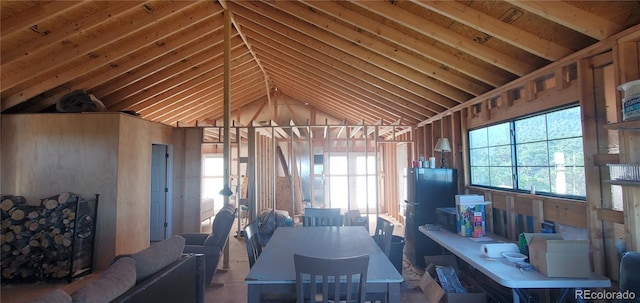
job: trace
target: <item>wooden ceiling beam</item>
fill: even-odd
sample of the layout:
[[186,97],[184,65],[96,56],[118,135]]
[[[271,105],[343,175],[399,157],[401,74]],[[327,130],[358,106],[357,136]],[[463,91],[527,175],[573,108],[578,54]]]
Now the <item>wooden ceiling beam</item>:
[[387,2],[363,1],[353,2],[353,3],[379,15],[394,21],[408,28],[475,57],[499,67],[516,75],[521,76],[535,70],[536,66],[526,62],[521,58],[514,58],[483,45],[431,21],[422,18]]
[[[490,90],[491,87],[466,79],[423,60],[421,55],[413,53],[408,53],[399,48],[381,42],[350,27],[343,25],[328,18],[293,1],[281,1],[277,2],[267,2],[272,6],[291,15],[313,24],[319,29],[323,29],[338,37],[355,44],[376,54],[369,57],[373,60],[385,58],[385,60],[392,60],[402,65],[434,78],[446,84],[454,87],[475,96],[479,95]],[[320,40],[324,35],[318,35],[314,32],[315,37]]]
[[[282,53],[278,55],[268,53],[267,49],[260,48],[263,60],[268,60],[274,64],[283,59],[289,64],[289,70],[294,69],[295,72],[317,76],[336,90],[338,90],[354,98],[360,99],[374,107],[387,111],[396,115],[400,115],[404,114],[412,116],[416,118],[416,114],[423,116],[434,114],[434,111],[429,111],[413,106],[407,106],[403,103],[398,102],[398,107],[390,107],[393,101],[384,102],[380,101],[388,94],[375,94],[353,84],[359,82],[351,77],[344,76],[342,79],[337,73],[330,73],[323,71],[326,69],[321,66],[309,64],[309,60],[300,60],[293,56]],[[256,47],[262,47],[262,45],[255,42]]]
[[[70,22],[64,26],[53,31],[47,31],[46,36],[36,32],[32,33],[38,39],[32,39],[19,46],[6,49],[2,49],[2,67],[11,62],[17,59],[23,59],[48,47],[58,43],[63,43],[63,41],[82,33],[86,32],[116,16],[127,13],[132,10],[142,5],[143,1],[124,1],[110,4],[104,10],[100,10],[95,13],[75,22]],[[19,20],[30,26],[40,24],[48,19],[67,11],[62,10],[55,13],[47,12],[47,15],[30,18],[24,18]],[[52,2],[46,5],[68,5],[70,4],[77,5],[82,2],[60,1],[58,2]],[[2,21],[2,35],[5,35],[4,30],[11,30],[5,27],[5,18]],[[16,26],[20,22],[11,21],[7,22],[12,22],[9,26]]]
[[[429,102],[448,108],[456,105],[468,99],[470,95],[461,92],[452,100],[420,85],[371,64],[348,53],[326,47],[322,42],[309,38],[301,33],[293,32],[282,25],[245,9],[240,18],[245,17],[242,22],[252,24],[244,30],[255,34],[249,34],[249,38],[258,39],[274,49],[287,53],[296,52],[291,56],[298,56],[302,54],[322,63],[329,69],[336,69],[343,71],[345,75],[349,75],[367,82],[374,86],[396,95],[401,98],[422,106],[428,109],[437,110],[437,107],[430,107]],[[262,24],[253,23],[258,21]],[[278,41],[278,43],[271,42]]]
[[[254,81],[247,83],[245,87],[238,89],[231,94],[231,100],[242,100],[243,102],[232,102],[231,107],[231,112],[232,114],[247,103],[252,102],[246,100],[255,100],[257,96],[264,96],[266,88],[264,86],[261,77],[256,76]],[[189,116],[199,119],[203,119],[217,117],[222,117],[222,101],[219,102],[215,101],[212,103],[204,106],[189,114]],[[213,100],[222,100],[222,95],[220,97]]]
[[512,78],[508,72],[500,73],[482,68],[470,62],[466,62],[455,56],[446,52],[441,49],[417,40],[406,33],[371,19],[359,13],[353,11],[335,2],[327,1],[313,1],[305,0],[304,3],[333,17],[361,29],[369,31],[373,35],[402,46],[420,55],[442,64],[447,68],[451,68],[494,87],[499,86],[511,80]]
[[[214,92],[222,89],[222,67],[220,65],[214,69],[207,72],[180,85],[175,87],[170,90],[146,100],[147,104],[139,104],[130,108],[152,119],[156,119],[160,115],[167,112],[182,110],[188,111],[190,104],[196,100],[201,99]],[[241,65],[234,65],[234,73],[239,76],[245,76],[256,72],[257,67],[246,64]],[[232,76],[232,80],[237,80],[237,78]]]
[[[389,105],[372,103],[373,100],[352,91],[348,89],[336,82],[326,78],[322,79],[322,76],[315,77],[306,70],[299,69],[298,67],[293,67],[274,60],[268,60],[264,59],[265,64],[269,66],[270,69],[277,69],[277,74],[281,77],[285,75],[290,75],[298,78],[302,81],[308,82],[303,87],[313,86],[315,88],[319,88],[332,91],[326,91],[325,94],[334,96],[335,100],[332,105],[337,108],[344,103],[355,104],[359,104],[360,111],[371,111],[375,110],[393,115],[394,116],[400,116],[402,112],[395,110]],[[289,92],[289,94],[293,94],[295,92]],[[348,97],[349,99],[344,99],[344,97]],[[315,102],[310,103],[315,104]],[[354,120],[358,121],[359,119]]]
[[[177,29],[167,26],[168,24],[177,25],[185,25],[181,21],[159,23],[163,19],[179,18],[181,14],[173,14],[177,11],[187,10],[191,6],[195,6],[194,2],[173,2],[173,4],[163,7],[150,14],[136,15],[141,17],[135,18],[113,30],[103,32],[99,39],[94,38],[90,39],[85,38],[80,41],[71,41],[61,45],[57,51],[50,50],[43,54],[34,54],[34,58],[28,58],[40,64],[25,64],[24,60],[17,60],[4,65],[2,70],[12,73],[10,78],[4,73],[2,74],[3,92],[37,77],[64,66],[83,57],[91,57],[91,53],[100,53],[101,49],[107,47],[120,54],[126,54],[150,42],[137,36],[145,36],[143,29],[148,30],[155,27],[161,37],[170,34]],[[99,56],[94,60],[94,64],[101,62],[107,62],[118,56]],[[114,48],[115,44],[122,47]],[[158,28],[162,25],[163,29]]]
[[27,29],[35,24],[57,17],[75,8],[84,4],[81,2],[59,1],[42,4],[35,4],[34,6],[24,10],[7,18],[3,18],[0,22],[0,35],[5,36],[21,30]]
[[[465,94],[467,97],[461,97],[459,90],[433,78],[428,77],[412,68],[394,61],[390,61],[384,57],[365,48],[354,45],[352,41],[345,40],[318,28],[291,15],[283,13],[272,7],[262,2],[248,1],[242,1],[240,2],[234,2],[235,6],[241,6],[255,13],[253,17],[257,16],[258,20],[269,18],[283,25],[289,26],[288,34],[294,34],[290,32],[292,29],[303,36],[305,43],[311,39],[323,42],[323,47],[318,51],[325,51],[328,53],[335,53],[334,48],[352,56],[363,58],[367,58],[366,65],[374,65],[422,86],[455,100],[463,99],[464,100],[468,99],[469,94]],[[239,9],[234,8],[234,11],[250,20],[252,16],[246,16],[246,10]]]
[[[490,35],[499,39],[550,61],[556,61],[572,53],[573,50],[549,41],[493,17],[489,15],[485,14],[459,2],[451,1],[417,1],[413,0],[412,2],[418,5],[438,13],[477,30]],[[499,85],[506,83],[506,80]]]
[[[622,30],[622,28],[616,24],[599,16],[578,8],[566,2],[560,1],[524,1],[504,0],[515,6],[567,27],[598,40],[602,40]],[[610,5],[616,5],[614,1]]]
[[[256,31],[252,30],[248,30],[250,36],[249,38],[260,42],[261,52],[270,53],[274,53],[278,55],[285,54],[306,61],[316,66],[318,70],[327,71],[334,69],[343,73],[332,73],[337,77],[348,83],[359,86],[363,89],[375,94],[380,97],[397,102],[406,107],[417,106],[415,110],[419,112],[423,110],[434,111],[438,112],[443,108],[449,108],[460,103],[432,92],[426,96],[419,96],[399,87],[399,85],[390,83],[374,77],[346,63],[338,62],[333,58],[328,55],[314,49],[313,45],[307,46],[292,39],[282,36],[278,33],[272,32],[265,28],[258,28]],[[280,41],[280,43],[272,43],[273,40]],[[387,73],[381,70],[380,73]]]
[[[98,96],[107,96],[155,73],[170,66],[180,64],[180,62],[202,53],[218,54],[223,45],[223,25],[222,21],[217,20],[213,21],[201,26],[189,27],[173,36],[160,42],[163,47],[153,47],[147,52],[145,52],[131,62],[127,61],[123,62],[118,62],[118,70],[112,73],[116,76],[107,75],[94,77],[78,84],[87,87],[91,87],[90,91]],[[202,43],[202,40],[211,41],[211,43]],[[232,40],[237,43],[235,36],[232,36]],[[101,83],[99,79],[103,79]]]
[[[159,17],[152,13],[130,22],[136,26],[135,30],[126,25],[113,31],[108,31],[99,39],[92,39],[83,43],[79,48],[72,51],[67,51],[60,55],[52,55],[48,58],[39,59],[40,64],[30,65],[34,67],[20,69],[19,73],[11,76],[11,84],[3,85],[3,94],[7,96],[2,104],[2,110],[10,107],[44,92],[52,87],[56,87],[94,70],[113,61],[123,57],[140,48],[170,35],[180,30],[190,22],[189,16],[181,14],[173,14],[166,8],[154,12],[163,12]],[[153,24],[157,34],[153,42],[143,38],[149,34],[139,30],[149,24]],[[212,13],[210,9],[204,9],[193,12],[197,16],[204,16]],[[189,5],[181,4],[176,11],[182,11],[195,4],[188,1]],[[161,20],[166,18],[181,18],[167,23],[159,23],[157,19]],[[96,51],[103,54],[96,57],[91,56]],[[145,26],[138,24],[140,20],[147,22]],[[47,75],[46,72],[54,72],[55,76]],[[77,54],[75,55],[65,55],[64,53]],[[87,52],[78,55],[82,50]],[[70,62],[75,59],[81,60],[79,61]],[[16,63],[23,63],[19,59]],[[128,35],[133,32],[136,35]],[[9,69],[3,71],[9,73]],[[34,74],[25,73],[29,71]],[[113,34],[123,34],[118,36]],[[14,86],[16,90],[11,90]],[[199,6],[195,8],[203,8]]]
[[[149,92],[150,88],[156,88],[166,87],[165,83],[176,83],[188,81],[187,74],[192,78],[196,76],[223,64],[223,58],[221,53],[200,52],[191,57],[187,57],[183,60],[174,64],[158,70],[158,71],[114,92],[114,93],[101,98],[107,107],[114,110],[120,110],[144,101],[149,98],[165,90],[153,90],[155,94]],[[231,48],[234,56],[240,57],[248,53],[247,49],[240,39],[232,39],[231,44]],[[217,45],[211,50],[221,50],[223,45]]]
[[[231,113],[245,104],[242,102],[253,102],[246,99],[255,100],[252,96],[257,95],[257,93],[264,94],[265,87],[261,85],[263,79],[261,74],[262,72],[257,66],[253,66],[242,74],[232,75],[232,80],[234,88],[231,93],[232,99],[230,106]],[[206,98],[205,102],[196,102],[189,106],[187,110],[177,110],[176,113],[182,113],[184,119],[217,119],[222,117],[223,113],[223,90],[215,90]],[[239,83],[238,78],[245,78],[250,80]],[[220,116],[212,115],[212,112],[219,112]]]
[[[350,121],[354,123],[364,118],[368,121],[376,117],[385,116],[390,116],[390,113],[374,108],[363,108],[361,104],[356,103],[351,100],[344,100],[342,95],[337,92],[326,90],[332,90],[331,86],[326,88],[324,83],[318,82],[308,76],[303,74],[297,75],[290,75],[283,67],[279,67],[268,65],[272,68],[277,68],[281,74],[278,79],[274,79],[276,85],[282,89],[282,91],[300,100],[312,100],[311,104],[315,107],[335,117],[339,118],[346,117]],[[265,63],[270,65],[270,62]]]
[[[217,97],[222,96],[223,66],[220,63],[207,74],[203,74],[198,81],[202,81],[209,84],[203,86],[203,90],[197,90],[193,88],[187,91],[188,96],[184,97],[181,94],[181,89],[176,87],[173,93],[167,95],[162,100],[158,100],[158,104],[164,105],[161,110],[153,106],[140,110],[140,113],[146,115],[149,119],[158,120],[171,114],[176,115],[184,111],[184,115],[188,115],[196,106],[198,104]],[[254,74],[258,71],[257,67],[245,64],[239,66],[235,64],[233,67],[235,71],[231,77],[231,81],[239,81],[244,77]],[[250,62],[251,56],[247,53],[243,62]],[[177,96],[180,96],[179,100]]]
[[83,75],[65,84],[66,89],[41,100],[36,105],[29,109],[30,112],[37,112],[54,104],[64,95],[74,90],[81,89],[88,91],[98,97],[105,96],[141,79],[169,65],[182,61],[184,57],[194,54],[214,45],[200,43],[201,39],[222,43],[222,31],[223,24],[221,18],[212,17],[188,27],[170,37],[165,38],[160,42],[152,44],[137,53],[141,54],[134,56],[127,56],[115,61],[96,70]]

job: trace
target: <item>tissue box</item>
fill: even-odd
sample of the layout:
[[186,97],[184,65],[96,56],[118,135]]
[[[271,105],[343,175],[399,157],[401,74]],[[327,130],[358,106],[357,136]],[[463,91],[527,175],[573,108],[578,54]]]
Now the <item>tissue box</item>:
[[589,244],[587,240],[574,240],[552,239],[542,237],[534,236],[529,243],[529,260],[534,269],[549,277],[565,277],[588,278],[591,273],[589,254]]
[[484,196],[474,195],[456,195],[457,220],[458,224],[457,231],[460,236],[477,238],[484,237],[486,233],[486,215],[485,206],[492,203],[484,201]]

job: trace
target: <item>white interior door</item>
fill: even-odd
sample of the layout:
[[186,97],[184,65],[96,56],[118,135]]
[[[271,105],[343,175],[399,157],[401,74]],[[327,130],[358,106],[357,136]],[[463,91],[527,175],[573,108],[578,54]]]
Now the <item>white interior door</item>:
[[151,178],[150,209],[150,241],[159,241],[165,239],[167,235],[167,228],[168,224],[167,217],[167,196],[168,192],[167,177],[168,147],[165,145],[152,144]]

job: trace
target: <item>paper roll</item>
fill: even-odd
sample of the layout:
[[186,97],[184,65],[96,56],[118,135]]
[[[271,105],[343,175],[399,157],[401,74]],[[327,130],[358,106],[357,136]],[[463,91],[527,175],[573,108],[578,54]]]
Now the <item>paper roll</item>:
[[491,243],[487,244],[481,244],[481,253],[488,257],[493,258],[503,257],[502,254],[504,252],[519,252],[519,249],[517,245],[513,243]]

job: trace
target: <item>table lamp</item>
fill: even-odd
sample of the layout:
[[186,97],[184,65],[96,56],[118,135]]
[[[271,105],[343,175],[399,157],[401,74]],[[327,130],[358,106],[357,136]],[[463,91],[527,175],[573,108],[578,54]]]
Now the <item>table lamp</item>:
[[441,152],[441,167],[439,168],[445,168],[445,162],[444,153],[447,152],[451,152],[451,147],[448,138],[439,138],[434,148],[434,151]]

